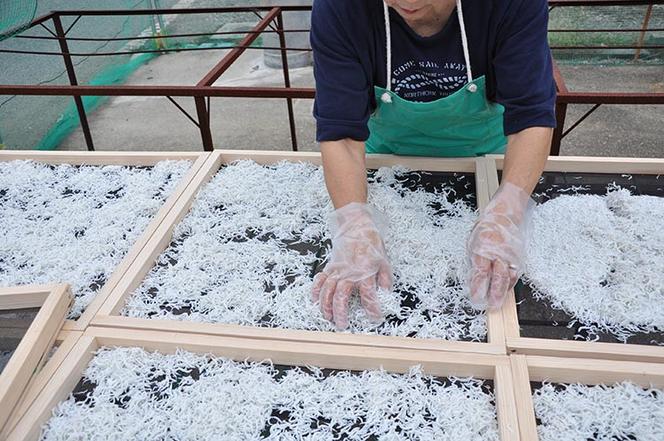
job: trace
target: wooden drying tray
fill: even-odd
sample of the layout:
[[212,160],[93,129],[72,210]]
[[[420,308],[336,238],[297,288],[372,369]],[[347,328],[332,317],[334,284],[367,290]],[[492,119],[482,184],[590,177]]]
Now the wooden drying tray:
[[157,228],[183,192],[188,184],[208,157],[210,153],[174,152],[78,152],[58,151],[52,152],[24,150],[5,150],[0,152],[0,161],[28,160],[51,164],[92,165],[98,166],[109,165],[132,166],[152,166],[161,161],[168,160],[185,160],[192,161],[192,166],[149,224],[146,229],[129,250],[118,266],[97,294],[95,298],[78,319],[74,321],[66,321],[65,330],[80,331],[85,329],[114,286],[118,283],[123,275],[145,245],[152,234]]
[[628,362],[622,361],[561,358],[522,355],[516,354],[509,357],[511,364],[515,390],[514,394],[517,407],[521,441],[538,441],[537,426],[530,382],[544,382],[595,385],[603,384],[609,386],[619,382],[628,381],[646,388],[653,387],[664,388],[664,365],[649,363]]
[[69,354],[40,394],[8,437],[8,441],[37,440],[42,426],[47,422],[54,407],[69,396],[81,379],[84,371],[97,350],[103,347],[140,347],[146,350],[172,354],[179,349],[201,354],[209,354],[241,361],[262,362],[268,360],[275,364],[293,366],[316,366],[321,368],[351,370],[364,370],[383,369],[389,372],[406,373],[412,366],[420,365],[424,373],[439,377],[459,376],[493,380],[499,428],[502,441],[518,441],[518,431],[511,372],[507,356],[453,353],[308,343],[278,340],[260,340],[245,338],[222,337],[200,334],[109,328],[91,326],[76,343]]
[[[632,344],[597,342],[576,341],[521,337],[514,294],[508,295],[503,309],[506,343],[510,353],[549,356],[606,359],[647,362],[664,362],[664,347]],[[664,175],[664,159],[609,158],[581,157],[550,157],[546,165],[545,171],[556,172],[625,174]],[[494,194],[499,184],[497,171],[503,169],[504,159],[503,155],[489,155],[486,162],[489,193]]]
[[[272,164],[283,160],[305,162],[321,165],[321,157],[319,153],[236,151],[216,150],[208,159],[164,220],[121,280],[114,288],[92,321],[94,325],[120,328],[194,333],[211,335],[319,343],[347,344],[391,348],[403,348],[498,354],[506,354],[503,330],[502,315],[499,311],[487,313],[488,343],[451,341],[371,335],[356,335],[344,333],[306,331],[223,324],[197,323],[160,319],[147,319],[124,317],[119,314],[127,300],[153,267],[159,256],[170,245],[175,227],[188,213],[197,194],[219,170],[222,165],[241,159],[249,159],[261,164]],[[403,165],[413,170],[471,173],[475,174],[478,204],[481,209],[488,203],[488,198],[485,175],[486,169],[483,158],[468,158],[452,159],[413,157],[402,157],[391,155],[368,155],[367,168],[373,169],[385,166]]]

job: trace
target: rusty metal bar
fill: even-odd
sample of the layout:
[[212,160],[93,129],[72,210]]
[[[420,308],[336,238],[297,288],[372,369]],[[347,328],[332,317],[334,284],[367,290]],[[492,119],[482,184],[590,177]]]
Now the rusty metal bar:
[[[130,55],[152,53],[164,53],[185,52],[200,51],[223,50],[230,50],[237,49],[243,51],[248,49],[255,50],[281,50],[281,47],[251,46],[232,45],[234,46],[202,47],[198,47],[171,49],[145,50],[107,52],[66,53],[66,55],[78,57],[98,57],[109,56]],[[0,53],[7,53],[33,55],[52,56],[62,56],[64,52],[38,51],[16,50],[10,49],[0,49]],[[311,52],[311,48],[285,48],[288,51]]]
[[55,85],[0,85],[0,95],[65,96],[159,96],[204,97],[274,98],[294,98],[313,99],[315,95],[315,88],[292,88],[288,89],[277,87],[232,87],[210,86],[205,87],[193,86],[99,86],[81,85],[77,86]]
[[[277,98],[314,99],[316,89],[310,88],[248,87],[233,87],[211,86],[206,87],[192,86],[97,86],[81,85],[77,86],[55,85],[0,85],[0,95],[65,96],[148,96],[215,97],[260,98]],[[599,102],[603,104],[664,104],[664,93],[612,93],[590,92],[571,92],[560,89],[558,96],[560,102],[571,104],[593,104]]]
[[28,27],[28,29],[36,26],[46,22],[52,19],[56,14],[55,12],[50,12],[37,18],[32,21]]
[[568,46],[550,46],[551,49],[556,50],[568,50],[591,49],[604,50],[627,49],[664,49],[664,45],[648,45],[644,46],[632,45],[601,45],[597,46],[577,45],[572,45]]
[[[71,57],[67,54],[69,52],[64,30],[62,24],[61,19],[58,15],[54,15],[52,19],[56,33],[59,38],[59,42],[60,48],[63,54],[63,58],[71,86],[77,86],[78,84],[73,63]],[[74,96],[75,103],[86,143],[87,148],[90,152],[94,150],[94,146],[84,106],[80,96]]]
[[[279,32],[279,39],[282,50],[281,51],[282,68],[284,79],[284,84],[287,89],[291,87],[288,63],[287,51],[285,50],[286,44],[285,36],[283,32]],[[296,130],[293,106],[292,98],[287,98],[287,107],[289,120],[289,124],[292,147],[292,151],[298,151],[297,135]],[[283,15],[280,10],[277,19],[277,31],[283,31],[284,26],[283,19]]]
[[205,97],[198,96],[194,98],[196,107],[201,135],[202,144],[205,151],[213,151],[214,148],[210,125],[209,110],[206,106]]
[[[235,13],[261,11],[270,11],[275,7],[271,6],[252,6],[248,7],[231,7],[209,8],[189,8],[159,9],[135,9],[127,10],[111,9],[104,10],[100,9],[96,10],[69,10],[57,11],[56,13],[62,16],[82,15],[87,16],[148,15],[164,15],[197,14],[226,13]],[[313,6],[299,5],[293,5],[291,6],[278,6],[282,11],[310,11]],[[660,1],[664,4],[664,0]]]
[[[53,36],[53,38],[58,39],[58,37],[56,33],[54,32],[47,26],[43,23],[40,23],[39,26],[41,27]],[[58,53],[52,53],[55,55],[61,55]]]
[[555,106],[556,128],[554,129],[550,154],[557,157],[560,153],[560,150],[565,122],[567,109],[567,104],[560,101],[561,94],[569,93],[563,77],[556,62],[552,58],[552,64],[554,80],[556,85],[557,93],[557,97]]
[[[224,35],[232,35],[256,33],[277,33],[277,30],[265,30],[260,32],[252,31],[235,31],[213,32],[175,34],[171,34],[159,36],[148,35],[135,37],[114,37],[110,38],[98,37],[68,37],[68,41],[104,42],[115,41],[128,41],[158,39],[194,37]],[[11,38],[25,39],[46,40],[56,40],[58,37],[54,37],[31,35],[16,35]],[[309,33],[311,29],[291,29],[282,31],[285,33]],[[641,30],[638,29],[631,32],[638,32]],[[655,31],[658,29],[653,29],[649,31]],[[664,32],[664,28],[660,30]]]
[[[594,28],[592,29],[548,29],[548,33],[634,33],[641,32],[645,29],[623,28],[618,29],[616,28]],[[644,30],[647,32],[664,32],[664,28],[648,28]],[[50,38],[48,37],[40,37],[43,38]]]
[[556,126],[554,130],[552,141],[550,154],[553,156],[559,156],[563,134],[567,110],[567,104],[557,101],[555,106]]
[[[239,47],[232,50],[215,66],[211,70],[206,76],[197,83],[197,86],[211,86],[232,64],[238,58],[243,54],[247,47]],[[271,9],[264,19],[259,22],[252,30],[257,32],[262,31],[274,20],[281,10],[280,8],[276,7]],[[243,38],[237,46],[249,46],[257,39],[260,34],[258,33],[252,33]]]
[[646,32],[648,31],[649,22],[650,20],[653,8],[653,5],[649,5],[646,11],[641,32],[640,35],[637,49],[635,53],[634,61],[638,60],[640,56],[641,50],[642,50]]
[[72,29],[78,22],[82,17],[83,16],[78,16],[70,25],[64,33],[65,36],[69,35],[68,34]]
[[600,104],[595,104],[594,106],[575,122],[570,128],[563,132],[562,137],[563,138],[565,137],[573,130],[579,125],[593,113],[602,105]]
[[614,104],[618,105],[622,104],[641,105],[664,104],[664,93],[613,93],[591,92],[569,92],[558,95],[558,101],[562,103],[573,104]]
[[196,127],[200,128],[198,121],[197,121],[176,101],[170,96],[166,96],[166,98],[190,120]]
[[659,5],[664,4],[664,0],[549,0],[548,2],[549,6],[557,7],[560,6],[625,6],[654,5]]
[[566,85],[563,77],[556,62],[552,58],[552,63],[553,73],[554,79],[558,93],[565,93],[569,91]]

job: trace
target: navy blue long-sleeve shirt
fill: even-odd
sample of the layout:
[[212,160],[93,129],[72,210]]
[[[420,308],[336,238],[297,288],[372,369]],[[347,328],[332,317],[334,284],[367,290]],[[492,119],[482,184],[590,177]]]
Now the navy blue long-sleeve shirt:
[[[487,98],[504,106],[504,133],[510,135],[530,127],[555,127],[555,84],[553,79],[551,55],[547,40],[548,9],[546,0],[462,0],[473,77],[487,76]],[[311,36],[316,84],[314,115],[317,121],[317,142],[332,141],[348,138],[363,141],[369,138],[368,120],[376,105],[373,86],[386,87],[386,61],[385,30],[382,0],[316,0],[313,7]],[[409,101],[430,101],[448,96],[466,83],[466,66],[462,48],[459,22],[455,10],[442,30],[431,37],[422,37],[414,32],[398,14],[390,8],[392,44],[392,91]]]

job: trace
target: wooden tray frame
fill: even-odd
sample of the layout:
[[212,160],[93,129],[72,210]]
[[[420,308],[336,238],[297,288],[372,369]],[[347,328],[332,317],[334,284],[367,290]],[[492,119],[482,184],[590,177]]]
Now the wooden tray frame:
[[528,356],[521,354],[509,355],[515,390],[514,393],[518,416],[521,441],[538,441],[537,427],[530,382],[548,381],[558,383],[579,383],[589,385],[605,384],[609,385],[624,381],[630,381],[643,387],[664,387],[664,365],[652,363],[629,362],[612,360],[600,360],[544,357],[540,356]]
[[[217,172],[222,165],[240,159],[250,159],[262,164],[272,164],[283,160],[309,162],[318,165],[322,163],[320,153],[307,153],[217,150],[212,154],[147,244],[126,273],[122,281],[116,285],[92,321],[97,326],[178,332],[186,332],[211,335],[319,343],[349,344],[389,348],[419,349],[498,354],[506,354],[501,311],[495,311],[487,313],[488,342],[466,342],[369,335],[356,335],[344,333],[293,330],[222,324],[216,324],[160,319],[141,319],[120,316],[120,312],[127,299],[143,280],[161,253],[170,244],[174,228],[188,213],[197,193]],[[402,157],[391,155],[369,155],[367,159],[367,168],[377,168],[383,166],[403,165],[415,170],[470,172],[475,173],[478,205],[482,209],[488,202],[488,198],[485,174],[484,158],[467,158],[457,159]]]
[[162,160],[188,160],[192,162],[192,166],[178,184],[176,188],[129,250],[90,304],[77,320],[68,320],[65,324],[65,329],[73,331],[83,331],[88,325],[111,291],[120,281],[126,271],[148,241],[154,231],[159,226],[185,189],[208,157],[210,153],[184,152],[79,152],[57,151],[52,152],[25,150],[1,150],[0,155],[0,161],[27,160],[42,162],[49,164],[93,165],[151,166]]
[[273,340],[261,340],[170,332],[107,328],[91,326],[76,343],[69,354],[40,394],[8,437],[6,441],[37,440],[42,426],[48,419],[57,403],[67,398],[80,379],[95,351],[102,347],[141,347],[146,350],[173,353],[178,349],[241,360],[259,361],[270,360],[275,364],[292,365],[312,365],[324,368],[357,370],[382,369],[391,372],[406,373],[413,365],[420,365],[425,373],[437,376],[447,376],[474,377],[494,380],[494,388],[501,441],[519,441],[519,432],[510,366],[508,357],[483,354],[444,353],[440,352],[308,343]]
[[[631,344],[577,341],[521,337],[514,294],[508,296],[503,309],[503,316],[507,349],[511,353],[546,356],[569,357],[664,363],[664,347]],[[608,158],[573,157],[550,157],[544,171],[590,173],[635,174],[647,174],[664,175],[664,159]],[[499,184],[497,171],[502,169],[505,158],[501,155],[490,155],[486,157],[488,187],[491,195],[497,190]]]
[[27,330],[9,361],[0,375],[0,430],[4,427],[10,417],[11,412],[18,403],[35,372],[40,368],[42,360],[52,347],[59,332],[64,324],[66,315],[72,302],[69,286],[65,284],[57,285],[35,285],[12,288],[0,288],[0,310],[7,310],[40,307],[39,311]]

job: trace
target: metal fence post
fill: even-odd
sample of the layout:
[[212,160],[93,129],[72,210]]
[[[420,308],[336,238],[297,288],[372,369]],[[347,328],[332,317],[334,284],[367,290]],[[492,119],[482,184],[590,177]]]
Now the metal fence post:
[[[56,34],[58,38],[59,45],[63,56],[66,69],[69,79],[71,85],[74,86],[78,85],[77,79],[75,73],[75,69],[70,55],[65,33],[62,24],[60,16],[56,13],[52,18],[54,25]],[[82,99],[80,96],[74,96],[75,103],[88,150],[93,152],[94,148],[92,137]]]

